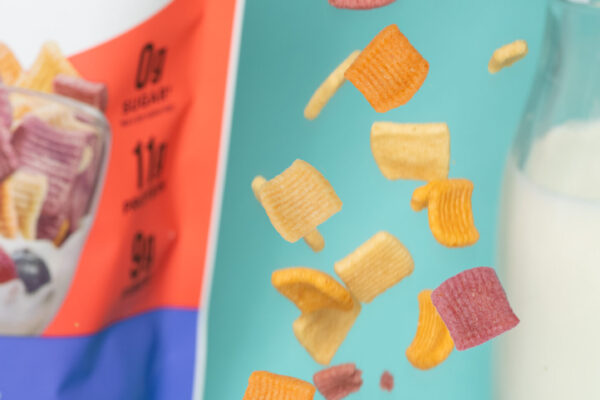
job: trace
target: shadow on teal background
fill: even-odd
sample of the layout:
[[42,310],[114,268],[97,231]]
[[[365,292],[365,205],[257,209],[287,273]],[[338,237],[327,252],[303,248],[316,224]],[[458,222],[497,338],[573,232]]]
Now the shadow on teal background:
[[[298,310],[269,284],[272,270],[290,266],[311,266],[333,274],[333,264],[381,229],[395,234],[412,252],[416,264],[414,274],[365,306],[331,364],[353,361],[363,370],[364,386],[352,399],[487,399],[492,397],[491,343],[463,352],[454,351],[446,362],[431,371],[416,371],[403,355],[414,335],[418,316],[417,294],[424,288],[434,288],[445,279],[467,268],[494,264],[497,210],[504,160],[530,88],[542,34],[546,0],[400,0],[388,7],[367,11],[337,10],[323,0],[247,0],[246,6],[225,191],[210,310],[208,355],[205,400],[241,400],[250,374],[255,370],[267,370],[312,381],[312,374],[321,369],[295,340],[291,324],[299,315]],[[421,183],[412,181],[388,181],[379,171],[370,152],[369,135],[372,122],[384,120],[403,122],[447,121],[451,131],[452,158],[450,176],[470,178],[475,184],[473,199],[475,221],[482,237],[476,245],[465,249],[447,249],[437,244],[429,231],[426,212],[414,213],[409,206],[412,191]],[[317,86],[351,51],[364,47],[382,28],[394,22],[430,63],[429,77],[410,103],[385,114],[377,114],[353,86],[347,82],[314,122],[303,119],[303,108]],[[257,173],[269,179],[289,166],[297,157],[308,161],[326,176],[344,203],[343,209],[319,228],[326,239],[325,251],[315,255],[302,241],[290,245],[277,234],[251,192],[250,183]],[[492,77],[487,71],[487,62],[496,47],[519,38],[529,41],[530,53],[526,59]],[[386,369],[394,374],[396,386],[391,394],[379,390],[379,375]]]

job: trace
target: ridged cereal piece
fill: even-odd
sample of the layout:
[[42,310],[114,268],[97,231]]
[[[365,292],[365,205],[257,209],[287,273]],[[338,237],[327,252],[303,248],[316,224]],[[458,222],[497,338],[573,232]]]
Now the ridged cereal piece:
[[386,232],[379,232],[372,237],[343,259],[335,263],[335,271],[352,293],[360,302],[369,303],[378,295],[393,286],[412,273],[414,269],[414,262],[410,253],[402,243],[392,235]]
[[367,9],[371,9],[386,6],[396,1],[394,0],[329,0],[329,4],[337,8],[348,9],[362,10]]
[[415,190],[411,202],[411,207],[416,211],[428,207],[429,224],[433,235],[439,243],[448,247],[464,247],[476,243],[479,238],[479,234],[474,224],[471,201],[471,197],[473,189],[473,183],[466,179],[444,179],[430,182],[426,185]]
[[447,178],[449,169],[450,155],[450,133],[446,123],[435,123],[413,124],[386,122],[376,122],[372,125],[371,134],[371,149],[375,160],[383,175],[389,179],[409,179],[429,181],[437,179]]
[[380,379],[380,388],[385,391],[390,392],[393,390],[394,386],[394,380],[393,376],[390,372],[386,371],[384,371],[381,376]]
[[251,374],[249,379],[247,388],[244,395],[243,400],[313,400],[315,392],[315,387],[311,384],[302,380],[291,377],[275,374],[265,371],[256,371]]
[[420,88],[427,76],[429,68],[428,63],[400,31],[397,26],[393,24],[385,28],[371,41],[345,73],[345,77],[361,92],[377,112],[385,112],[404,104],[408,102]]
[[338,66],[334,70],[319,87],[314,93],[305,108],[304,113],[305,118],[312,120],[317,117],[328,102],[340,88],[346,80],[344,76],[345,72],[358,56],[360,54],[360,50],[355,50]]
[[323,397],[327,400],[340,400],[353,393],[359,391],[363,383],[361,370],[357,369],[355,363],[346,363],[322,370],[314,374],[313,381],[316,388]]
[[106,85],[102,83],[88,81],[76,76],[60,74],[54,78],[53,85],[53,92],[88,104],[99,109],[101,111],[105,111],[108,100],[108,94]]
[[419,318],[415,336],[411,344],[406,351],[406,356],[409,362],[416,368],[423,370],[431,369],[446,360],[454,348],[454,343],[447,328],[432,302],[431,297],[432,290],[423,290],[418,294],[419,308]]
[[352,309],[348,311],[333,309],[323,309],[309,313],[302,314],[293,324],[293,330],[296,337],[300,343],[308,352],[315,361],[321,364],[325,365],[329,364],[340,346],[342,344],[360,312],[361,308],[360,303],[354,299],[354,304]]
[[3,180],[0,186],[0,235],[7,238],[15,238],[19,230],[19,223],[13,197],[13,184],[11,178]]
[[320,234],[316,231],[318,226],[334,214],[341,210],[342,203],[329,182],[316,169],[306,162],[301,160],[296,160],[293,164],[279,175],[268,181],[262,183],[261,176],[258,181],[253,182],[253,191],[258,194],[259,201],[264,208],[272,224],[285,240],[293,243],[305,237],[306,241],[317,241],[310,247],[317,248],[322,248]]
[[21,74],[16,82],[16,86],[42,92],[51,93],[53,89],[53,82],[56,76],[60,74],[75,76],[80,76],[71,63],[65,58],[57,44],[54,42],[46,42],[42,47],[32,67],[27,71]]
[[0,81],[7,85],[13,85],[22,72],[22,69],[20,64],[13,53],[8,46],[0,42]]
[[492,75],[504,68],[512,65],[526,56],[528,52],[528,47],[526,41],[522,40],[515,40],[517,41],[505,45],[495,50],[488,64],[488,70]]
[[294,267],[277,270],[273,272],[271,279],[273,286],[282,294],[296,304],[296,305],[303,313],[308,313],[325,308],[332,308],[344,310],[348,310],[352,309],[353,301],[349,291],[340,284],[331,276],[323,272],[314,269],[301,267]]
[[12,183],[12,193],[13,201],[18,218],[19,228],[22,236],[26,239],[37,239],[37,224],[48,189],[48,181],[45,175],[21,171],[17,171],[9,178]]
[[501,284],[494,270],[488,267],[479,267],[464,271],[442,283],[431,295],[432,302],[447,327],[456,346],[457,350],[465,350],[483,343],[513,328],[518,324],[519,320],[511,308]]

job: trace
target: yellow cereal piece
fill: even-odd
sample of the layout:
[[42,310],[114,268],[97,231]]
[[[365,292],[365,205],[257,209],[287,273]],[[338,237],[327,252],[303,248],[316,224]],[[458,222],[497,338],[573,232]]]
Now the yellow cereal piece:
[[389,233],[381,231],[376,234],[343,259],[335,263],[334,270],[353,294],[360,302],[367,303],[371,302],[374,298],[399,282],[404,278],[412,273],[414,269],[414,262],[410,253],[398,239]]
[[304,237],[313,249],[323,248],[324,242],[317,230],[318,225],[324,222],[334,214],[341,210],[342,203],[331,185],[319,171],[303,160],[296,160],[293,164],[279,175],[268,181],[264,182],[262,177],[256,177],[252,185],[254,191],[265,210],[272,224],[285,240],[293,243]]
[[448,247],[460,247],[472,245],[479,239],[479,234],[474,224],[471,201],[471,197],[473,189],[473,183],[466,179],[444,179],[430,182],[423,187],[416,189],[411,200],[411,206],[416,212],[426,207],[428,208],[429,224],[433,235],[438,242]]
[[321,364],[326,365],[330,363],[338,349],[345,339],[360,312],[361,308],[360,303],[356,299],[351,310],[347,311],[335,309],[323,309],[309,313],[302,314],[293,324],[293,330],[296,337],[300,343],[308,352],[315,361]]
[[425,123],[421,124],[384,122],[376,122],[372,125],[371,134],[371,149],[376,162],[383,175],[389,179],[409,179],[429,181],[437,179],[442,179],[448,176],[450,156],[450,133],[446,123]]
[[360,53],[360,50],[355,50],[330,74],[314,93],[305,108],[304,115],[306,119],[313,120],[317,117],[328,102],[341,87],[346,80],[344,76],[345,72],[356,59]]
[[7,238],[14,238],[19,230],[18,220],[12,195],[12,180],[9,178],[4,180],[0,186],[0,235],[1,235]]
[[313,385],[305,381],[291,377],[275,374],[265,371],[256,371],[251,374],[246,391],[242,400],[313,400],[316,388]]
[[53,92],[53,83],[54,79],[57,75],[62,74],[73,76],[80,76],[72,64],[65,58],[57,44],[54,42],[46,42],[42,47],[32,67],[27,71],[21,74],[16,83],[17,86],[33,90],[49,93]]
[[48,182],[46,176],[39,174],[31,173],[23,171],[17,171],[9,178],[12,182],[12,196],[18,219],[18,222],[21,234],[25,239],[35,239],[37,231],[37,223],[48,189]]
[[54,245],[58,247],[63,243],[67,236],[69,231],[70,225],[69,221],[70,220],[66,219],[61,223],[61,226],[60,226],[57,234],[53,241]]
[[20,64],[15,56],[8,46],[0,42],[0,81],[6,85],[10,85],[14,84],[22,72],[22,69]]
[[332,308],[346,310],[351,309],[353,304],[350,292],[346,289],[331,276],[323,272],[314,269],[301,267],[294,267],[277,270],[272,274],[271,281],[274,287],[282,294],[295,303],[301,311],[307,313],[325,308]]
[[505,45],[495,50],[488,64],[488,70],[491,74],[495,74],[503,68],[508,67],[512,65],[526,56],[528,52],[527,42],[523,40],[515,40],[517,41]]
[[28,111],[51,126],[61,130],[66,130],[76,132],[94,132],[97,130],[93,126],[79,120],[75,117],[74,110],[67,106],[53,103],[41,104]]
[[253,180],[251,184],[252,189],[255,196],[258,201],[260,201],[260,191],[263,186],[267,181],[266,180],[263,176],[256,176]]
[[406,356],[410,363],[416,368],[423,370],[431,369],[446,360],[454,348],[454,343],[447,328],[432,302],[431,297],[432,290],[422,290],[418,296],[419,306],[419,318],[416,333],[413,341],[406,351]]
[[11,129],[13,131],[21,121],[25,115],[33,110],[46,104],[46,103],[39,99],[26,95],[19,93],[11,93],[9,96],[13,112],[13,125]]

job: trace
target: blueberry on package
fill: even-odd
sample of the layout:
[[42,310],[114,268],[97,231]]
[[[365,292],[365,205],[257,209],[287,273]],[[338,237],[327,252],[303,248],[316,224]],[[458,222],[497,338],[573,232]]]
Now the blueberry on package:
[[0,398],[9,399],[189,399],[202,396],[206,334],[206,315],[227,138],[236,51],[236,16],[241,12],[235,0],[105,0],[75,1],[4,0],[0,4],[0,353],[4,362],[0,364]]

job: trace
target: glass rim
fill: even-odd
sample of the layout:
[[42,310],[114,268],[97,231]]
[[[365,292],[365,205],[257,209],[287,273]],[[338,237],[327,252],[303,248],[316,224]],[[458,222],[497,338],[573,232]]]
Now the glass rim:
[[98,109],[86,103],[64,96],[52,93],[47,93],[24,88],[5,84],[0,81],[0,88],[4,88],[10,92],[14,93],[18,93],[29,96],[37,97],[50,102],[60,103],[66,106],[77,109],[94,118],[94,120],[101,124],[106,131],[110,130],[108,121],[105,115]]

